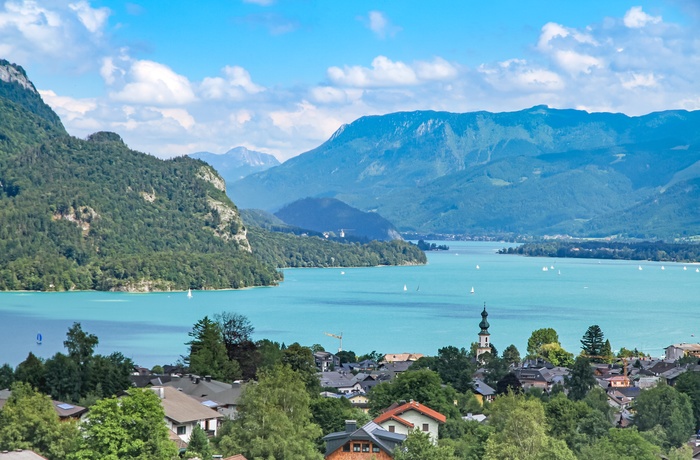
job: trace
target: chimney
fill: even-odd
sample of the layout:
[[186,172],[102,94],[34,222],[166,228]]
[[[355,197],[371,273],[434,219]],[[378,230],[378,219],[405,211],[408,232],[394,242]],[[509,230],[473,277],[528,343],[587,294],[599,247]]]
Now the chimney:
[[345,420],[345,424],[346,428],[345,429],[346,433],[351,433],[357,430],[357,424],[356,420]]

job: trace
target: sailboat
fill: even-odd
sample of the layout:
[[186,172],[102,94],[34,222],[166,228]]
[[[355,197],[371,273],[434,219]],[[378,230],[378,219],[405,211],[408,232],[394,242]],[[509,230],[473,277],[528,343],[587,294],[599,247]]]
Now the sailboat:
[[404,285],[403,290],[406,291],[407,291],[407,285]]
[[188,289],[187,296],[188,300],[190,298],[192,298],[192,293],[191,289]]
[[663,266],[661,266],[661,270],[665,270],[665,267]]
[[476,269],[479,270],[480,269],[479,265],[476,265]]
[[43,338],[41,333],[38,333],[36,337],[36,343],[39,345],[41,345],[43,341]]
[[470,294],[474,294],[475,292],[474,286],[473,288],[472,286],[470,293]]
[[638,268],[638,270],[641,270],[639,271],[643,270],[641,265],[639,265]]

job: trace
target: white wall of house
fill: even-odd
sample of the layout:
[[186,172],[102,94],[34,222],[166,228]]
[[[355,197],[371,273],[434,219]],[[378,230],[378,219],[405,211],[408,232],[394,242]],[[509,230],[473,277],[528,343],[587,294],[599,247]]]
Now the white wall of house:
[[205,431],[212,431],[215,436],[218,430],[218,422],[216,418],[204,420],[188,422],[183,424],[179,424],[167,418],[165,420],[168,427],[173,433],[177,434],[179,438],[188,444],[195,426],[198,425]]
[[[385,430],[391,431],[389,427],[394,425],[394,432],[407,435],[411,431],[416,429],[428,433],[433,444],[437,445],[438,435],[438,428],[439,422],[432,418],[426,416],[415,410],[410,410],[397,416],[415,425],[412,429],[394,420],[390,419],[380,424]],[[423,426],[427,424],[427,428]]]

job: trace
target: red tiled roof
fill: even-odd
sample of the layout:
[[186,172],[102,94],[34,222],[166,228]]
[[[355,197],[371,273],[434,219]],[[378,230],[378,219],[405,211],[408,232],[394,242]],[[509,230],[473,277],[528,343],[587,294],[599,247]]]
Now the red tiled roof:
[[[411,410],[415,410],[422,414],[431,418],[441,423],[445,423],[446,419],[446,416],[424,405],[414,401],[409,402],[404,404],[389,410],[388,410],[374,419],[374,423],[380,424],[387,420],[392,419],[399,421],[400,417],[397,416]],[[403,422],[408,423],[404,419]]]

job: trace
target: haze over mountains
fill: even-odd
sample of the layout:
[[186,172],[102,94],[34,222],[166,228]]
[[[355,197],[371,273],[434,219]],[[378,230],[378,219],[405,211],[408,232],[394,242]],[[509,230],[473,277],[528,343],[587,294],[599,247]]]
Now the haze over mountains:
[[228,184],[232,183],[252,173],[263,171],[281,163],[272,155],[260,152],[250,150],[244,147],[240,146],[231,149],[222,154],[217,154],[209,152],[197,152],[187,155],[192,158],[199,159],[206,162],[215,168]]
[[633,118],[622,114],[560,110],[540,106],[509,113],[474,112],[462,114],[422,111],[364,117],[339,129],[327,142],[282,164],[229,185],[228,189],[240,207],[273,210],[304,197],[334,197],[362,210],[376,211],[404,231],[481,234],[488,233],[524,233],[538,235],[564,233],[581,236],[684,237],[700,234],[700,217],[697,212],[700,193],[700,112],[666,111]]

